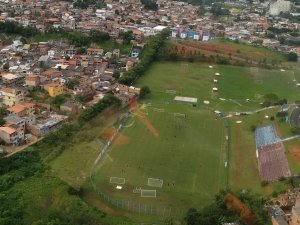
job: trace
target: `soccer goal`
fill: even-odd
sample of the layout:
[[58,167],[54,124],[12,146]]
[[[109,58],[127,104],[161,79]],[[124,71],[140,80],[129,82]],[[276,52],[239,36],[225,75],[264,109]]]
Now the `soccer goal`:
[[176,90],[166,90],[165,92],[168,94],[176,94],[177,93]]
[[160,187],[160,189],[163,185],[163,180],[162,179],[148,178],[148,186],[155,187]]
[[156,112],[165,112],[165,109],[157,108],[153,108],[153,111]]
[[174,113],[174,118],[178,118],[185,119],[186,118],[186,114],[178,113]]
[[110,177],[110,183],[117,184],[125,184],[125,178],[114,177]]
[[149,190],[141,189],[141,197],[151,197],[149,198],[153,197],[151,198],[156,198],[156,190]]

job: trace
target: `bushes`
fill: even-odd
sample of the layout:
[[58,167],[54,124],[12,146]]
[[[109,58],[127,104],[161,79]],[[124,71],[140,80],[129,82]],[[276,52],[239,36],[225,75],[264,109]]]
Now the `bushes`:
[[151,64],[151,63],[157,59],[159,50],[160,50],[163,44],[165,39],[167,38],[169,34],[169,30],[164,30],[159,34],[155,36],[150,38],[144,51],[142,55],[141,62],[139,63],[135,66],[129,71],[123,74],[123,76],[119,79],[119,83],[127,85],[130,85],[134,83],[136,79],[143,75],[143,74],[146,70]]
[[120,100],[113,95],[112,94],[108,94],[100,101],[94,105],[86,109],[81,112],[78,118],[78,124],[81,126],[88,121],[96,116],[105,109],[115,104],[120,104]]
[[36,28],[30,27],[24,27],[14,22],[7,21],[3,23],[0,23],[0,33],[5,33],[9,35],[20,35],[26,37],[31,37],[38,34],[39,32]]

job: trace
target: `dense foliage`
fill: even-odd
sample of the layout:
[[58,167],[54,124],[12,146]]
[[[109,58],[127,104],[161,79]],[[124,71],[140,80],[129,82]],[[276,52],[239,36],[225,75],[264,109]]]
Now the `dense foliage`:
[[[89,36],[80,32],[74,31],[70,31],[59,29],[50,28],[45,31],[45,35],[48,36],[54,35],[58,37],[60,37],[67,40],[71,45],[76,45],[74,46],[79,47],[88,46],[93,43],[100,44],[111,39],[107,32],[97,31],[92,31]],[[5,33],[9,35],[19,35],[23,37],[30,38],[31,38],[37,35],[41,35],[42,33],[40,31],[33,27],[27,26],[29,27],[24,27],[18,24],[18,23],[6,21],[7,22],[1,23],[0,24],[0,33]]]
[[292,52],[288,54],[287,57],[288,61],[295,62],[299,61],[298,60],[298,55],[296,53]]
[[31,37],[39,33],[40,32],[36,29],[32,27],[28,26],[29,27],[24,27],[16,23],[8,21],[7,21],[3,23],[0,23],[0,33],[5,33],[11,35],[20,35],[26,37]]
[[[259,195],[256,195],[250,192],[246,191],[235,193],[234,194],[241,204],[232,206],[228,202],[228,193],[222,190],[216,197],[214,202],[208,206],[198,210],[194,208],[189,209],[185,217],[185,221],[187,225],[198,225],[202,224],[209,225],[220,225],[226,223],[235,223],[243,225],[251,224],[248,222],[252,222],[252,224],[260,225],[264,225],[271,224],[266,210],[264,210],[264,205],[266,200]],[[239,210],[243,211],[243,208],[248,208],[251,213],[252,217],[246,218]]]
[[145,9],[156,11],[158,9],[158,5],[157,5],[156,1],[152,0],[141,0],[141,3],[144,5]]
[[215,3],[217,4],[213,4],[211,9],[210,12],[215,16],[229,15],[229,13],[230,13],[228,9],[221,8],[223,7],[221,6],[223,5],[219,4]]
[[101,8],[105,6],[105,3],[101,0],[76,0],[73,4],[74,7],[77,7],[82,9],[86,9],[91,6],[93,6],[97,8]]
[[[77,123],[66,124],[56,131],[49,133],[40,141],[26,150],[7,158],[0,158],[0,225],[15,225],[32,224],[36,225],[49,224],[65,225],[70,224],[78,225],[85,224],[101,224],[101,221],[106,221],[106,215],[94,208],[90,207],[80,199],[80,192],[73,189],[58,179],[50,175],[46,162],[50,161],[62,153],[70,144],[75,137],[75,135],[81,128]],[[119,100],[112,95],[107,95],[103,100],[91,107],[83,111],[78,118],[78,122],[81,126],[90,119],[94,117],[105,109],[115,104],[119,104]],[[31,213],[36,213],[36,215],[27,214],[27,210]],[[32,189],[37,189],[37,193],[32,191]],[[42,214],[37,211],[42,210]]]
[[169,30],[166,29],[159,34],[153,37],[149,38],[148,42],[147,40],[147,45],[143,52],[141,60],[142,61],[135,66],[129,71],[125,73],[120,77],[119,82],[123,84],[130,85],[134,83],[136,79],[143,75],[143,74],[146,70],[152,63],[154,61],[157,59],[160,48],[164,45],[164,41],[169,35]]
[[94,105],[82,111],[78,118],[78,123],[81,125],[93,118],[100,113],[105,109],[110,106],[116,104],[120,104],[120,102],[118,98],[111,94],[108,94],[100,101]]

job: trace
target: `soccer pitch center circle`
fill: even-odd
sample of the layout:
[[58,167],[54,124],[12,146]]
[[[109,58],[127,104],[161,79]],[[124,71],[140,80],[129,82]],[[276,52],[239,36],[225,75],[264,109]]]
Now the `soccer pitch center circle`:
[[[200,112],[205,120],[199,120],[199,112],[189,105],[180,104],[165,106],[156,103],[150,107],[136,107],[124,117],[119,119],[118,128],[116,133],[127,139],[127,143],[123,145],[114,145],[112,139],[109,140],[98,157],[91,171],[90,178],[93,188],[103,202],[113,207],[137,214],[152,215],[156,217],[172,217],[178,219],[183,217],[189,207],[195,207],[199,204],[204,205],[212,201],[220,186],[226,187],[226,170],[219,157],[211,159],[211,152],[205,147],[199,151],[199,143],[207,143],[203,146],[213,145],[217,155],[224,150],[223,145],[227,142],[224,135],[225,129],[224,120],[215,120],[215,116],[206,110]],[[221,171],[210,170],[212,177],[219,174],[219,180],[207,178],[207,166],[217,168]],[[195,132],[200,139],[192,143],[190,134]],[[217,133],[215,127],[221,127]],[[187,178],[178,179],[179,175]],[[157,128],[158,135],[154,132]]]
[[[95,179],[97,167],[101,162],[107,158],[112,161],[113,160],[108,154],[108,150],[111,145],[118,134],[122,129],[131,127],[134,125],[136,117],[132,112],[127,112],[123,117],[119,119],[119,125],[117,130],[111,136],[111,137],[103,148],[101,152],[98,156],[94,163],[90,173],[90,181],[93,188],[102,201],[114,207],[135,213],[144,214],[162,217],[168,217],[177,215],[181,215],[181,217],[184,215],[185,211],[175,210],[168,206],[164,206],[154,202],[146,204],[143,200],[139,201],[134,201],[117,196],[113,196],[103,191],[101,185],[98,185]],[[148,187],[144,188],[136,187],[131,191],[142,199],[156,199],[157,195],[156,188],[162,188],[163,184],[163,179],[148,178]],[[126,179],[122,177],[109,177],[108,185],[117,190],[122,190],[126,184]],[[147,108],[143,108],[137,112],[144,114],[149,112],[145,110]]]

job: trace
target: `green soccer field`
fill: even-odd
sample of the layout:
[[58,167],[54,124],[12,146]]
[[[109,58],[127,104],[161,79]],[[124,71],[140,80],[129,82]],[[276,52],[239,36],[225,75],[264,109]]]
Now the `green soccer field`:
[[[142,108],[143,112],[147,115],[147,119],[157,131],[158,135],[154,135],[139,118],[135,116],[128,121],[129,126],[124,129],[121,134],[123,139],[128,139],[127,143],[119,143],[118,138],[114,146],[110,149],[102,162],[98,165],[96,173],[96,181],[102,191],[112,196],[144,203],[164,205],[172,207],[187,207],[196,206],[200,203],[207,204],[220,189],[226,188],[227,171],[224,165],[226,160],[226,135],[225,122],[222,120],[216,120],[214,114],[211,112],[200,110],[189,105],[181,104],[176,105],[170,104],[165,105],[159,104],[152,104]],[[133,188],[154,189],[157,191],[157,198],[141,198],[139,194],[133,194]],[[115,185],[109,183],[109,177],[119,177],[127,179],[123,190],[117,190]],[[163,179],[163,188],[158,188],[146,186],[148,178],[152,178]],[[179,118],[174,113],[186,114],[186,118]],[[156,112],[157,109],[164,110],[164,112]]]
[[[145,75],[139,79],[137,86],[147,85],[152,90],[151,95],[139,103],[139,112],[145,115],[147,121],[141,120],[138,115],[133,115],[128,122],[129,126],[120,133],[121,137],[109,150],[105,157],[97,167],[94,178],[98,187],[105,193],[115,199],[129,200],[149,204],[163,205],[178,208],[195,207],[209,203],[218,191],[226,188],[229,183],[233,189],[240,188],[252,188],[260,184],[255,159],[255,149],[252,144],[253,140],[250,133],[251,148],[245,149],[243,154],[239,148],[244,140],[236,138],[238,130],[243,127],[248,132],[248,126],[237,126],[232,123],[233,145],[234,149],[231,149],[233,157],[228,156],[226,139],[227,133],[227,121],[223,119],[217,119],[213,111],[219,110],[225,113],[242,110],[253,110],[258,108],[263,95],[269,93],[275,93],[281,98],[295,101],[299,92],[295,84],[298,74],[290,71],[276,71],[253,68],[213,65],[213,68],[209,68],[209,64],[192,64],[184,63],[155,63]],[[238,167],[246,169],[235,160],[237,155],[244,155],[244,159],[251,158],[250,165],[253,170],[248,174],[255,182],[249,182],[244,185],[240,182],[247,173],[237,171]],[[179,104],[174,102],[174,96],[184,96],[198,98],[197,108],[187,104]],[[141,194],[133,193],[134,188],[157,190],[156,198],[142,198]],[[126,183],[121,191],[116,189],[116,184],[109,183],[110,177],[120,177],[126,179]],[[146,184],[148,178],[163,179],[163,188],[150,187]],[[228,174],[225,164],[229,159],[233,159],[233,165]],[[185,115],[186,118],[176,118],[175,113]],[[213,92],[212,87],[217,87],[219,92]],[[203,104],[204,100],[210,101],[209,105]],[[212,79],[218,79],[218,83],[214,84]],[[217,71],[221,76],[216,76]],[[242,176],[236,176],[237,172]]]
[[[261,187],[257,166],[253,133],[250,126],[274,123],[279,126],[285,137],[289,135],[289,125],[281,123],[276,117],[274,121],[267,120],[264,115],[275,116],[277,109],[267,111],[249,116],[234,116],[228,120],[215,118],[214,110],[218,110],[226,114],[238,111],[259,109],[263,94],[272,93],[276,94],[281,98],[287,98],[291,103],[299,99],[300,89],[296,88],[296,83],[300,77],[299,71],[278,71],[229,66],[213,65],[212,69],[206,63],[162,62],[153,64],[146,73],[138,81],[136,86],[140,87],[146,85],[150,87],[151,93],[148,97],[138,102],[138,111],[134,111],[126,125],[101,162],[96,167],[93,178],[98,189],[105,193],[111,199],[118,200],[118,209],[105,201],[102,206],[106,210],[106,205],[112,207],[117,212],[129,216],[138,214],[127,211],[124,202],[138,203],[153,206],[160,206],[184,212],[191,207],[201,207],[210,203],[217,192],[229,186],[232,190],[243,189],[251,189],[263,194],[271,194],[273,190],[282,190],[281,184],[276,184],[269,187]],[[84,186],[85,199],[89,202],[96,203],[102,201],[91,187],[89,176],[94,161],[115,128],[120,124],[116,121],[125,112],[121,111],[117,113],[109,113],[98,116],[78,133],[78,143],[73,143],[58,157],[51,164],[54,173],[74,187]],[[197,107],[187,104],[179,104],[174,102],[174,96],[198,97]],[[142,198],[140,193],[132,193],[135,188],[157,190],[156,198]],[[110,184],[110,177],[116,177],[125,178],[126,182],[121,191],[116,189],[117,184]],[[163,188],[147,186],[147,178],[163,179]],[[229,129],[230,135],[230,147],[228,152],[226,136]],[[218,83],[214,85],[213,80],[217,72],[222,75],[217,77]],[[146,210],[151,222],[151,207],[142,209]],[[219,88],[217,93],[212,92],[213,87]],[[210,104],[203,104],[204,100],[208,100]],[[237,124],[236,120],[242,120],[242,124]],[[135,208],[136,213],[141,208]],[[294,171],[300,170],[295,166]],[[224,167],[227,160],[228,166]]]

